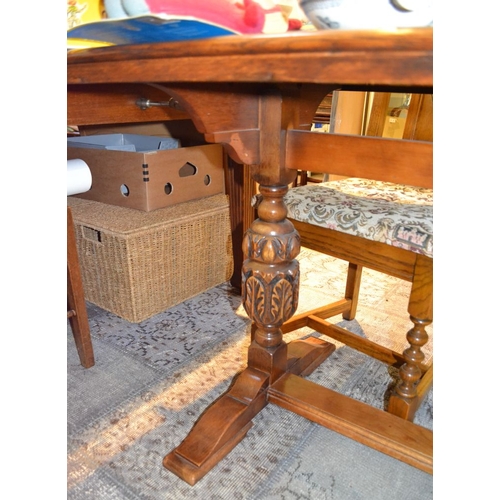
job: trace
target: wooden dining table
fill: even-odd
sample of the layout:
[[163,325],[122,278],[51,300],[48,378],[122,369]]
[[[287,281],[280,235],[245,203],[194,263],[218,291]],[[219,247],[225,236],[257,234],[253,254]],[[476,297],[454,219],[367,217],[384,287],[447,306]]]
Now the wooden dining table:
[[[432,168],[428,167],[433,148],[418,141],[392,141],[386,149],[386,139],[311,132],[311,122],[322,99],[331,91],[342,90],[431,94],[433,90],[433,28],[391,30],[293,32],[277,35],[227,36],[205,40],[103,47],[69,52],[67,58],[67,104],[69,125],[151,122],[189,117],[207,142],[221,144],[234,164],[245,166],[261,191],[257,217],[242,237],[243,257],[241,273],[242,302],[253,324],[247,368],[236,377],[229,390],[203,413],[185,439],[173,450],[165,450],[164,466],[193,486],[242,440],[252,424],[252,419],[269,403],[285,407],[345,435],[425,471],[432,472],[432,440],[427,429],[379,410],[364,416],[356,402],[316,385],[311,392],[309,385],[290,388],[278,385],[284,374],[308,375],[330,354],[329,343],[315,339],[286,343],[280,327],[294,314],[298,305],[300,236],[289,221],[283,197],[301,169],[432,187]],[[142,103],[161,102],[165,105],[138,106],[139,97]],[[372,156],[369,169],[362,160],[368,153]],[[393,165],[397,157],[399,167],[388,172],[387,165]],[[244,196],[240,201],[249,209],[250,200]]]

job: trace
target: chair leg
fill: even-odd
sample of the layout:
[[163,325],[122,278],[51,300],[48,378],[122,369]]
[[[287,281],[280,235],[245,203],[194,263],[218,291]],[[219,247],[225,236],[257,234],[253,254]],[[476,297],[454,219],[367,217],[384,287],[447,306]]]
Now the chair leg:
[[430,387],[431,381],[427,375],[425,384],[422,376],[423,372],[421,368],[425,357],[421,350],[428,340],[428,335],[424,328],[431,323],[431,320],[421,320],[411,317],[411,319],[414,323],[414,327],[408,332],[407,339],[410,345],[403,353],[406,362],[399,369],[400,380],[389,400],[388,411],[402,418],[412,421],[415,413],[425,395]]
[[301,171],[300,174],[300,186],[303,186],[307,184],[308,182],[308,172],[306,171]]
[[399,369],[400,380],[389,400],[388,411],[408,420],[413,420],[415,413],[430,387],[432,382],[432,367],[424,373],[423,369],[425,356],[421,349],[428,342],[428,335],[425,328],[432,323],[433,305],[433,260],[419,255],[416,260],[414,278],[410,295],[409,308],[410,318],[414,325],[407,334],[407,339],[410,345],[403,353],[405,362]]
[[353,263],[349,263],[346,285],[345,294],[345,298],[352,300],[350,310],[343,312],[343,320],[354,320],[356,312],[358,303],[358,299],[361,282],[362,266]]
[[67,279],[68,317],[81,363],[85,368],[89,368],[95,364],[93,349],[85,301],[82,281],[78,258],[72,214],[69,206],[68,208],[67,217]]
[[314,320],[330,318],[341,314],[345,320],[350,320],[354,319],[357,309],[359,292],[361,280],[362,268],[363,267],[349,262],[348,274],[347,274],[345,294],[344,298],[337,301],[304,313],[298,314],[283,324],[281,328],[283,334],[291,332],[300,328],[309,326],[326,335],[330,335],[333,338],[337,338],[328,331],[334,327],[327,324],[323,325],[327,330],[322,329],[318,330],[318,325]]

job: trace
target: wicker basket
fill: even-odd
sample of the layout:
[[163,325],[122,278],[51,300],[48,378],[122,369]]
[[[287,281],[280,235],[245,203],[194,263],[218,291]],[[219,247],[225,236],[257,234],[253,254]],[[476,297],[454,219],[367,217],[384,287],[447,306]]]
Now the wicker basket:
[[139,322],[228,280],[233,273],[233,263],[228,199],[226,195],[221,194],[149,212],[145,212],[78,198],[68,197],[68,204],[72,210],[75,226],[77,243],[86,300],[131,322]]

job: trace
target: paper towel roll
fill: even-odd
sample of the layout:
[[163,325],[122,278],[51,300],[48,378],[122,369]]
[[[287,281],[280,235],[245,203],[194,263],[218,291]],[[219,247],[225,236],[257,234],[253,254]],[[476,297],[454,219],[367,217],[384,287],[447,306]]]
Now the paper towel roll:
[[92,183],[92,177],[91,172],[87,164],[80,159],[67,160],[67,195],[69,196],[86,192],[90,190]]

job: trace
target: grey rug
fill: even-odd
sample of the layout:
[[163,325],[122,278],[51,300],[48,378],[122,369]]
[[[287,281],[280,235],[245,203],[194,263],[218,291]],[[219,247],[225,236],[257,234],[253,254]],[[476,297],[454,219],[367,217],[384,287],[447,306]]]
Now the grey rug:
[[[226,283],[140,323],[135,325],[88,303],[88,308],[96,361],[95,366],[87,370],[80,366],[71,333],[68,327],[68,499],[174,499],[307,499],[428,500],[433,498],[433,477],[410,466],[369,448],[274,405],[269,405],[254,418],[252,427],[242,442],[193,488],[162,467],[163,456],[180,443],[204,409],[226,390],[234,376],[245,368],[250,324],[237,296]],[[400,350],[405,344],[404,333],[411,327],[404,304],[410,290],[407,283],[365,269],[359,311],[355,321],[341,323],[352,331]],[[384,365],[338,343],[337,350],[308,378],[379,408],[383,407],[388,387],[393,383],[395,373]],[[345,263],[303,248],[300,256],[302,284],[299,311],[331,301],[331,290],[343,289]],[[432,389],[417,414],[415,422],[432,430],[433,421]],[[286,336],[286,341],[312,335],[324,338],[307,328]],[[431,340],[425,350],[429,359],[432,355],[432,331],[430,327]]]

